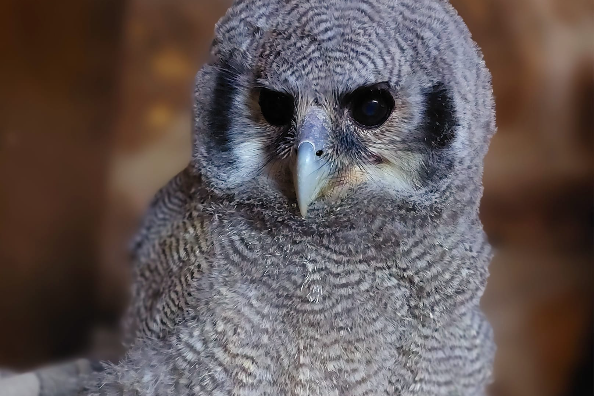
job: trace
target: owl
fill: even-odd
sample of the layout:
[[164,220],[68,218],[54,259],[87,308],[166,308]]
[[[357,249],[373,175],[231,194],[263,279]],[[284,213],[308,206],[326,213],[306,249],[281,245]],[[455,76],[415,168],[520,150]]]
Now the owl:
[[88,383],[84,395],[203,396],[209,395],[294,396],[355,396],[364,395],[481,396],[490,380],[494,348],[492,329],[478,305],[487,281],[491,252],[478,216],[482,187],[483,159],[496,126],[490,74],[463,21],[446,0],[237,0],[216,26],[210,61],[197,73],[194,95],[193,155],[188,166],[156,194],[133,245],[134,271],[133,300],[127,319],[130,336],[128,353],[119,364],[108,366]]

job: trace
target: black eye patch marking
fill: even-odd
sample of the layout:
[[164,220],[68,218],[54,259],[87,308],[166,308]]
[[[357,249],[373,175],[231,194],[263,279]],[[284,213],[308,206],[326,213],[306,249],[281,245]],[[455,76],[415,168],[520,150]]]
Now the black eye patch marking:
[[209,133],[211,134],[212,140],[219,147],[221,151],[228,151],[230,148],[229,129],[230,131],[230,120],[232,116],[232,111],[234,100],[238,92],[237,75],[235,71],[227,65],[223,65],[218,71],[216,76],[214,92],[208,117],[209,125]]
[[259,104],[263,116],[268,123],[274,126],[287,126],[292,120],[294,115],[295,105],[293,97],[287,94],[280,92],[271,90],[266,88],[262,88],[259,97]]
[[436,84],[425,93],[426,103],[424,127],[425,133],[424,141],[433,148],[444,148],[448,146],[455,137],[455,132],[458,122],[454,101],[445,85],[441,82]]

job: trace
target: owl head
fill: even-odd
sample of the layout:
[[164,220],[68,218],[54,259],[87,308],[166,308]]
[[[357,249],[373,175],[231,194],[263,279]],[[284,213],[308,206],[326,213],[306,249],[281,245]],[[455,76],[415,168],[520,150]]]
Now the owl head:
[[477,209],[483,158],[495,127],[490,77],[479,51],[462,20],[448,2],[443,0],[316,0],[305,2],[294,0],[238,0],[217,25],[211,61],[199,71],[196,81],[193,167],[199,172],[205,185],[215,193],[231,195],[238,199],[283,202],[288,216],[307,218],[328,208],[347,205],[356,206],[363,196],[381,197],[388,200],[457,203]]

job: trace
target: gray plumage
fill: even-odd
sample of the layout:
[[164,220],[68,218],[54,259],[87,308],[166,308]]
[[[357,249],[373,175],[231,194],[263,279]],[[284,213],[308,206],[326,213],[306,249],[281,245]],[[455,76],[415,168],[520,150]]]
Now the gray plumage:
[[[127,319],[131,336],[128,356],[89,382],[85,395],[268,395],[272,396],[339,395],[482,395],[490,378],[494,347],[491,328],[478,307],[486,283],[491,253],[478,217],[483,159],[495,127],[490,75],[464,23],[446,0],[312,0],[238,0],[217,25],[211,60],[196,76],[193,156],[190,165],[156,195],[134,245],[135,275],[133,302]],[[391,94],[393,110],[381,125],[371,128],[354,121],[353,99],[359,91]],[[326,134],[311,138],[321,162],[323,187],[310,184],[312,176],[299,174],[302,136],[311,125]],[[289,123],[282,127],[270,121],[282,116],[284,99],[295,105]],[[271,112],[266,116],[262,96],[265,91],[275,94]],[[365,114],[376,111],[377,105],[366,101]]]

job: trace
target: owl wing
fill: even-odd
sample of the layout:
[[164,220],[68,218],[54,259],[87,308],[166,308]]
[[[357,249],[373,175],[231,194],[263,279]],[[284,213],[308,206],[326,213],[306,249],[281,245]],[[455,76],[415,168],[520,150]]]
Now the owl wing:
[[139,231],[132,244],[133,279],[132,286],[132,301],[125,320],[126,334],[126,341],[130,343],[140,336],[161,336],[164,331],[173,327],[179,316],[184,312],[188,299],[187,286],[196,280],[213,255],[212,242],[209,229],[208,219],[201,211],[200,176],[193,173],[189,167],[176,176],[164,187],[153,198]]

